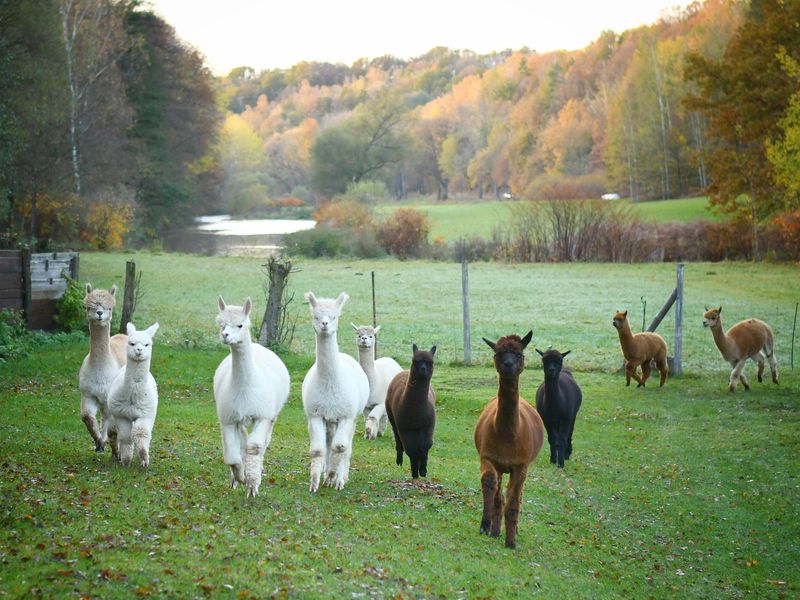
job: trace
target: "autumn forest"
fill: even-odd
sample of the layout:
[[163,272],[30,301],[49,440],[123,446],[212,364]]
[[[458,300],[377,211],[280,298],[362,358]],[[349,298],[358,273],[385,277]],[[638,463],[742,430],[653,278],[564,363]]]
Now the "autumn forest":
[[796,0],[706,0],[627,32],[601,32],[593,43],[581,50],[540,53],[526,47],[488,54],[438,47],[410,60],[386,56],[344,64],[301,62],[288,69],[258,71],[243,65],[222,77],[212,76],[200,53],[177,38],[174,29],[137,0],[0,0],[0,238],[0,245],[48,248],[79,244],[96,248],[148,246],[167,230],[185,226],[195,216],[218,212],[242,215],[317,213],[339,202],[390,203],[421,196],[442,201],[455,199],[588,200],[611,192],[634,202],[708,195],[715,210],[728,215],[736,232],[747,231],[756,247],[761,231],[776,231],[784,246],[800,245],[800,6]]

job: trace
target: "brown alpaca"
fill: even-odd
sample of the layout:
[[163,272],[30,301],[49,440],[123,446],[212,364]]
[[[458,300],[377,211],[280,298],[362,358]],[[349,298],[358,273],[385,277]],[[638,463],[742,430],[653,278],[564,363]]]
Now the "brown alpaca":
[[[494,351],[494,363],[498,373],[499,387],[497,396],[489,402],[478,419],[474,434],[475,445],[480,457],[481,484],[483,495],[483,509],[480,532],[495,537],[499,536],[503,515],[506,523],[506,548],[516,548],[516,531],[528,467],[542,447],[544,435],[544,425],[537,411],[519,395],[519,377],[524,367],[524,350],[533,336],[531,331],[524,338],[514,335],[502,337],[495,343],[483,338]],[[501,487],[503,473],[509,473],[509,480],[506,492],[505,505]]]
[[778,383],[777,362],[774,353],[774,342],[772,330],[768,324],[758,319],[748,319],[733,325],[727,333],[724,331],[721,320],[721,307],[714,309],[707,309],[704,314],[703,323],[704,327],[710,328],[715,342],[723,358],[733,366],[730,376],[729,391],[734,392],[740,379],[746,391],[750,389],[747,379],[743,372],[744,367],[748,357],[758,364],[757,378],[760,383],[763,379],[765,356],[768,358],[773,382]]
[[[667,378],[668,371],[667,358],[667,344],[661,336],[652,332],[645,332],[633,334],[628,323],[627,310],[623,312],[617,312],[613,319],[613,326],[617,329],[625,361],[626,377],[626,386],[630,385],[631,378],[635,379],[638,383],[637,387],[644,387],[647,380],[650,376],[651,370],[650,361],[654,359],[660,375],[660,386],[663,386]],[[641,365],[642,373],[641,378],[637,373],[637,369]]]

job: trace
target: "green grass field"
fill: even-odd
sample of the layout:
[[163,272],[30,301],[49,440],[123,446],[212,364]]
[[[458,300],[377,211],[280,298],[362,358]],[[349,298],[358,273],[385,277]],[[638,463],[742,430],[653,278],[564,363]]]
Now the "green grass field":
[[[512,207],[518,205],[518,201],[478,201],[438,203],[426,201],[404,203],[403,206],[409,206],[425,212],[430,217],[431,227],[429,238],[433,241],[440,239],[444,241],[453,241],[463,237],[477,237],[490,238],[494,229],[506,227],[512,215]],[[674,221],[686,222],[696,220],[718,220],[723,218],[709,210],[707,197],[633,203],[624,200],[618,202],[627,203],[642,220],[662,223]],[[398,205],[389,204],[376,207],[375,212],[377,217],[386,217],[396,209]]]
[[[459,265],[387,261],[317,261],[300,264],[291,281],[300,314],[292,353],[283,356],[292,374],[292,394],[276,426],[260,496],[247,502],[242,489],[228,490],[210,381],[226,350],[215,338],[216,293],[235,304],[249,293],[264,310],[258,259],[212,259],[173,255],[81,254],[81,279],[102,287],[121,282],[125,259],[133,258],[143,273],[144,294],[135,319],[138,326],[159,319],[152,370],[159,383],[160,401],[149,470],[123,468],[95,452],[78,414],[77,372],[87,346],[82,340],[45,344],[28,358],[0,365],[0,534],[0,593],[9,597],[64,596],[503,598],[557,595],[580,598],[797,597],[800,592],[800,517],[799,468],[800,368],[790,369],[791,324],[800,289],[799,267],[764,264],[687,264],[685,374],[662,387],[626,388],[618,368],[621,357],[611,318],[614,309],[628,307],[635,324],[640,294],[646,294],[650,316],[675,284],[673,265],[471,265],[474,365],[462,366]],[[378,286],[378,319],[383,325],[380,349],[407,365],[411,342],[440,345],[433,381],[437,394],[437,433],[425,485],[411,485],[408,469],[394,466],[391,440],[365,441],[360,421],[355,441],[350,483],[341,491],[308,492],[308,441],[299,385],[312,360],[313,334],[299,294],[312,288],[319,296],[350,292],[339,336],[341,349],[356,354],[349,322],[371,319],[369,273],[374,269]],[[478,339],[534,329],[534,344],[574,350],[567,361],[584,391],[584,403],[576,425],[574,458],[560,471],[540,455],[529,470],[515,551],[478,533],[481,503],[477,458],[470,435],[482,406],[496,393],[496,374],[489,364],[490,352]],[[738,317],[757,315],[774,324],[781,385],[753,383],[751,392],[727,393],[727,369],[699,322],[703,303],[723,305],[728,327]],[[532,351],[520,391],[530,400],[542,378]]]

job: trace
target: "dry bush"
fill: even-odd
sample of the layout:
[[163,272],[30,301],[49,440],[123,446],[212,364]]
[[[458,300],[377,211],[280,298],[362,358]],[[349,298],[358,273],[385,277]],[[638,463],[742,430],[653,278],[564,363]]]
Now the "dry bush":
[[381,247],[386,251],[402,259],[413,258],[421,256],[425,248],[430,227],[427,215],[412,208],[400,208],[378,226],[376,238]]
[[559,174],[546,174],[536,178],[525,188],[524,195],[529,198],[536,199],[559,200],[591,199],[598,198],[606,191],[605,177],[601,174],[588,174],[576,177]]
[[325,203],[313,214],[318,226],[323,226],[335,229],[349,229],[355,231],[360,231],[371,227],[373,223],[371,214],[368,208],[362,204],[351,199]]

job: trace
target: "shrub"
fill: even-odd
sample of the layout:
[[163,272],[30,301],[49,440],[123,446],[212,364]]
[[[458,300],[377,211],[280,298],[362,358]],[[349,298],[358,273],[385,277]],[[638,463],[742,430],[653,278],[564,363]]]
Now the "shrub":
[[65,331],[82,330],[85,323],[84,292],[79,282],[65,275],[67,282],[67,287],[63,295],[56,301],[56,315],[54,319],[61,329]]
[[331,202],[324,204],[313,214],[318,226],[322,226],[337,229],[345,228],[357,231],[363,230],[372,226],[372,218],[369,209],[355,200],[349,199]]
[[394,255],[402,260],[421,256],[426,243],[430,227],[427,215],[417,210],[410,208],[400,208],[390,217],[381,223],[378,227],[376,236],[379,244],[386,251]]
[[330,258],[349,253],[345,243],[346,236],[342,235],[342,231],[323,226],[319,226],[313,229],[295,232],[284,236],[284,252],[290,256],[300,255],[312,258],[326,257]]
[[390,199],[390,194],[387,187],[383,181],[375,180],[363,180],[358,182],[351,182],[347,187],[346,193],[340,197],[343,199],[353,200],[365,204],[375,204],[385,202]]
[[8,309],[0,309],[0,363],[27,355],[29,350],[29,333],[22,312]]
[[556,173],[542,175],[536,178],[525,188],[524,195],[531,199],[554,200],[597,199],[606,191],[605,177],[601,174],[595,173],[575,177]]
[[771,224],[777,244],[775,250],[779,255],[791,260],[800,260],[800,210],[794,210],[781,213],[775,216],[772,220]]

